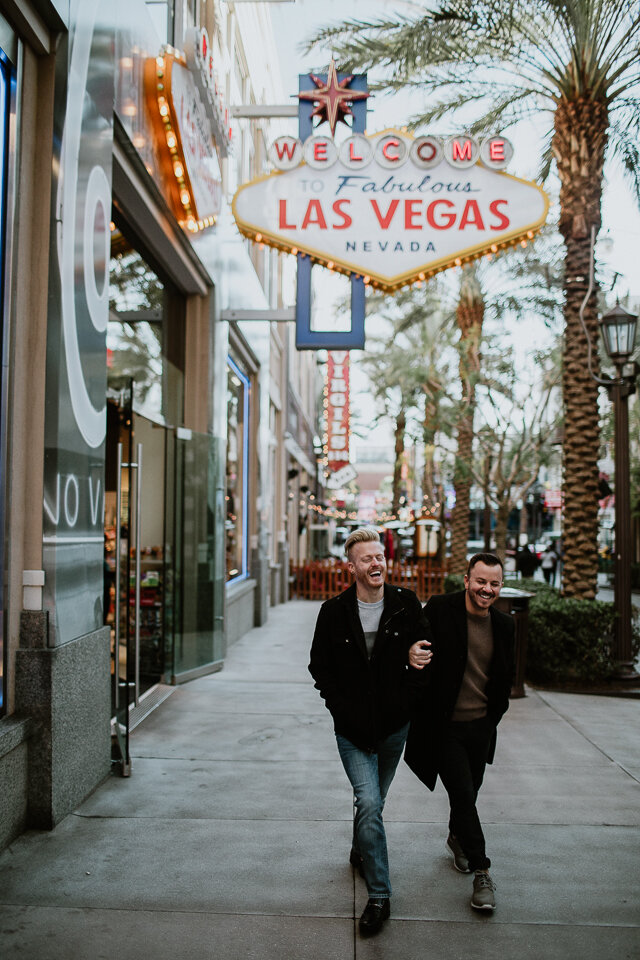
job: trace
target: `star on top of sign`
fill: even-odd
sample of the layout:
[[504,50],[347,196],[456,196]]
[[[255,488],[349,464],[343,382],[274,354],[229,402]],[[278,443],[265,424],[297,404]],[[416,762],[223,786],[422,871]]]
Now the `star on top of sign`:
[[308,100],[318,103],[310,115],[320,117],[322,122],[327,121],[334,137],[338,120],[346,123],[345,116],[354,114],[350,107],[350,103],[368,98],[370,93],[362,91],[354,91],[346,89],[353,79],[353,74],[339,82],[334,59],[332,60],[329,67],[326,84],[320,77],[313,74],[308,74],[316,86],[316,90],[302,92],[297,95],[300,100]]

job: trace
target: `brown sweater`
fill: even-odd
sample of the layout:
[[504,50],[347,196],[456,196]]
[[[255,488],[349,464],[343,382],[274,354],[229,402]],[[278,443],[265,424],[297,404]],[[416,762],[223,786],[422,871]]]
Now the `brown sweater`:
[[486,694],[490,665],[493,652],[493,636],[490,616],[478,616],[467,613],[468,653],[464,676],[452,717],[452,721],[469,721],[479,719],[486,716],[488,699]]

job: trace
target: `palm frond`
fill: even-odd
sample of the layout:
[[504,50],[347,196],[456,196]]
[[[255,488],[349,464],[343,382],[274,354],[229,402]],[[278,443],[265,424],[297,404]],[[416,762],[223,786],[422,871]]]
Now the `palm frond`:
[[554,161],[552,149],[552,142],[554,133],[553,128],[549,128],[542,137],[540,162],[538,170],[538,181],[544,184],[548,182]]
[[637,130],[633,124],[629,129],[611,128],[609,135],[609,146],[612,157],[619,162],[625,178],[630,184],[637,202],[640,206],[640,150]]
[[[348,20],[321,30],[305,46],[309,51],[319,44],[332,44],[343,65],[353,69],[384,68],[390,72],[384,81],[398,85],[421,81],[426,87],[432,70],[439,68],[453,77],[466,65],[482,66],[488,63],[517,69],[514,78],[526,79],[528,85],[541,83],[548,95],[553,91],[570,99],[581,96],[601,98],[613,84],[637,65],[640,16],[632,0],[515,0],[507,5],[501,0],[443,0],[432,9],[419,15],[373,20]],[[470,85],[475,79],[467,75]]]

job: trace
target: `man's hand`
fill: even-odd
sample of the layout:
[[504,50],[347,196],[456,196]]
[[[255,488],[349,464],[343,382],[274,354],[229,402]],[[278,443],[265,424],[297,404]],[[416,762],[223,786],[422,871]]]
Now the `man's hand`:
[[431,644],[427,640],[422,640],[412,645],[409,649],[408,660],[410,666],[421,671],[431,660],[433,655],[430,649]]

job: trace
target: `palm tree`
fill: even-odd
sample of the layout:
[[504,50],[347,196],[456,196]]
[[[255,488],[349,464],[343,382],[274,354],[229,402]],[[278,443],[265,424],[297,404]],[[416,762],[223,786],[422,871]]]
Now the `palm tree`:
[[[511,397],[512,379],[505,382],[504,373],[510,374],[509,362],[505,365],[505,358],[495,357],[489,358],[488,344],[483,327],[486,313],[496,317],[502,316],[507,309],[523,311],[526,297],[524,287],[520,286],[518,301],[514,292],[500,286],[500,291],[490,290],[486,268],[476,263],[471,263],[462,269],[455,316],[456,325],[459,331],[458,350],[458,364],[461,393],[457,419],[457,444],[453,479],[455,502],[451,520],[451,548],[450,573],[459,574],[466,572],[471,489],[474,482],[473,467],[477,389],[480,384],[484,385],[492,396],[498,393]],[[522,256],[510,259],[511,268],[530,282]],[[535,262],[528,258],[529,267]],[[535,291],[530,291],[530,296],[535,297]]]
[[457,324],[460,330],[459,351],[459,373],[462,390],[462,402],[457,431],[457,447],[454,473],[455,505],[452,512],[451,531],[451,550],[450,573],[464,573],[466,569],[467,544],[469,529],[470,496],[472,483],[471,466],[474,435],[474,418],[476,403],[476,387],[480,371],[480,348],[485,310],[485,301],[476,265],[471,264],[463,270],[456,313]]
[[[367,311],[388,319],[393,331],[389,340],[381,341],[387,365],[392,364],[394,386],[401,378],[410,390],[423,396],[412,401],[423,407],[422,438],[425,451],[423,489],[428,501],[444,504],[443,486],[434,484],[433,457],[435,436],[438,432],[455,437],[453,480],[455,503],[451,519],[451,572],[462,573],[466,570],[475,432],[476,388],[481,384],[495,396],[499,393],[511,396],[511,365],[502,345],[501,351],[490,350],[483,329],[485,314],[500,322],[522,316],[533,309],[551,327],[557,310],[557,278],[553,246],[546,237],[544,265],[532,248],[511,253],[493,274],[484,264],[473,263],[463,267],[455,298],[437,280],[423,288],[401,291],[394,297],[376,294],[367,299]],[[458,361],[459,388],[452,390],[453,381],[443,354],[452,346],[455,333]],[[376,359],[372,359],[374,390],[386,393]],[[441,519],[444,523],[444,506]]]
[[[422,434],[425,453],[423,493],[432,501],[435,494],[431,450],[437,432],[443,425],[449,434],[456,434],[455,463],[453,477],[455,504],[452,514],[450,572],[465,572],[469,519],[476,387],[480,374],[480,347],[485,304],[478,265],[473,263],[464,268],[455,305],[447,308],[445,292],[437,283],[399,293],[395,298],[375,294],[368,300],[367,310],[386,317],[392,324],[391,339],[382,341],[385,376],[381,379],[377,356],[363,360],[365,368],[372,367],[374,391],[379,398],[388,394],[388,386],[403,382],[414,403],[422,396],[423,412]],[[444,371],[443,350],[451,345],[453,329],[459,331],[457,346],[461,398],[453,404],[448,387],[452,381]],[[398,436],[396,419],[396,467],[398,463]],[[443,489],[435,502],[443,503]],[[446,396],[449,406],[442,404]]]
[[[639,148],[640,116],[640,10],[635,0],[457,0],[436,0],[432,8],[417,15],[369,22],[351,21],[321,31],[310,44],[330,45],[340,58],[340,66],[360,71],[383,65],[388,74],[379,86],[394,89],[414,87],[424,92],[427,108],[413,120],[413,125],[436,122],[472,104],[477,106],[478,118],[468,126],[470,132],[506,130],[519,120],[547,112],[551,121],[542,152],[541,177],[547,179],[553,160],[560,180],[559,229],[566,247],[565,274],[563,397],[565,415],[564,456],[564,594],[593,598],[596,586],[598,414],[597,387],[588,373],[586,340],[579,318],[579,308],[586,295],[591,257],[591,230],[599,231],[605,156],[617,157],[640,198]],[[595,289],[583,312],[588,334],[594,346],[597,340],[597,293]]]
[[[436,436],[442,429],[450,433],[453,428],[452,406],[448,397],[449,374],[447,355],[452,345],[450,316],[444,311],[439,288],[434,284],[422,289],[417,288],[401,291],[394,297],[377,293],[367,299],[367,312],[385,321],[389,328],[384,336],[368,337],[367,343],[370,351],[361,362],[370,379],[374,395],[385,407],[387,416],[390,402],[400,397],[406,412],[413,407],[410,418],[413,437],[421,434],[424,456],[422,487],[425,506],[443,501],[442,484],[436,482],[434,460]],[[399,490],[401,455],[404,451],[404,439],[401,447],[397,407],[391,418],[395,423],[395,457],[394,490]],[[403,437],[408,432],[406,416],[401,424]]]
[[[477,402],[476,389],[481,382],[489,389],[489,396],[494,398],[497,393],[511,400],[513,379],[510,368],[511,358],[490,358],[486,340],[481,354],[484,336],[483,325],[486,312],[497,320],[521,318],[534,309],[551,326],[557,307],[558,272],[554,249],[545,230],[542,241],[547,259],[543,265],[536,251],[529,248],[526,253],[519,251],[512,253],[502,261],[497,277],[487,266],[474,262],[462,269],[456,313],[456,322],[460,332],[458,347],[460,381],[462,389],[462,400],[458,422],[456,458],[454,472],[455,506],[452,513],[450,572],[460,574],[466,571],[471,489],[474,481],[472,468],[475,431],[474,420]],[[497,468],[497,461],[492,457],[494,474]]]
[[422,483],[424,506],[442,501],[442,484],[436,479],[435,460],[436,437],[441,431],[452,434],[454,418],[448,390],[451,379],[447,354],[451,354],[453,317],[445,306],[443,292],[436,282],[422,289],[416,288],[400,291],[394,296],[374,294],[367,300],[367,310],[387,320],[392,326],[388,341],[382,340],[384,348],[399,346],[402,351],[400,362],[416,393],[416,402],[421,414],[421,436],[424,457]]
[[[394,466],[393,473],[391,513],[396,517],[400,505],[401,487],[401,472],[407,425],[407,415],[416,402],[416,385],[414,379],[408,373],[406,363],[406,352],[403,346],[396,341],[394,333],[390,338],[373,338],[372,343],[380,345],[380,349],[371,352],[363,358],[362,365],[371,380],[375,400],[384,417],[391,420],[394,426]],[[380,414],[373,422],[380,419]]]
[[[554,291],[558,279],[550,267],[541,272],[540,260],[529,250],[512,254],[501,265],[498,277],[483,264],[472,263],[462,268],[455,305],[446,321],[459,332],[457,344],[460,398],[449,421],[456,434],[456,444],[453,477],[455,503],[451,519],[451,543],[450,572],[462,574],[466,571],[471,489],[474,481],[473,467],[477,389],[480,384],[494,395],[500,394],[511,397],[511,374],[510,359],[501,352],[490,351],[484,328],[485,315],[497,320],[524,316],[533,308],[551,324],[557,303]],[[553,251],[547,245],[547,252],[553,266]]]
[[[491,422],[485,421],[478,430],[479,445],[483,454],[476,473],[476,482],[482,483],[481,476],[488,456],[491,464],[484,495],[490,495],[495,509],[496,523],[494,533],[497,553],[502,557],[506,556],[508,518],[513,508],[521,501],[524,515],[527,495],[539,478],[541,467],[549,464],[559,419],[554,398],[560,381],[559,357],[555,348],[546,353],[537,353],[535,361],[538,376],[527,384],[518,379],[518,400],[515,396],[509,405],[501,398],[498,404],[490,391],[488,395],[488,406],[492,415]],[[523,393],[527,398],[523,404]]]

